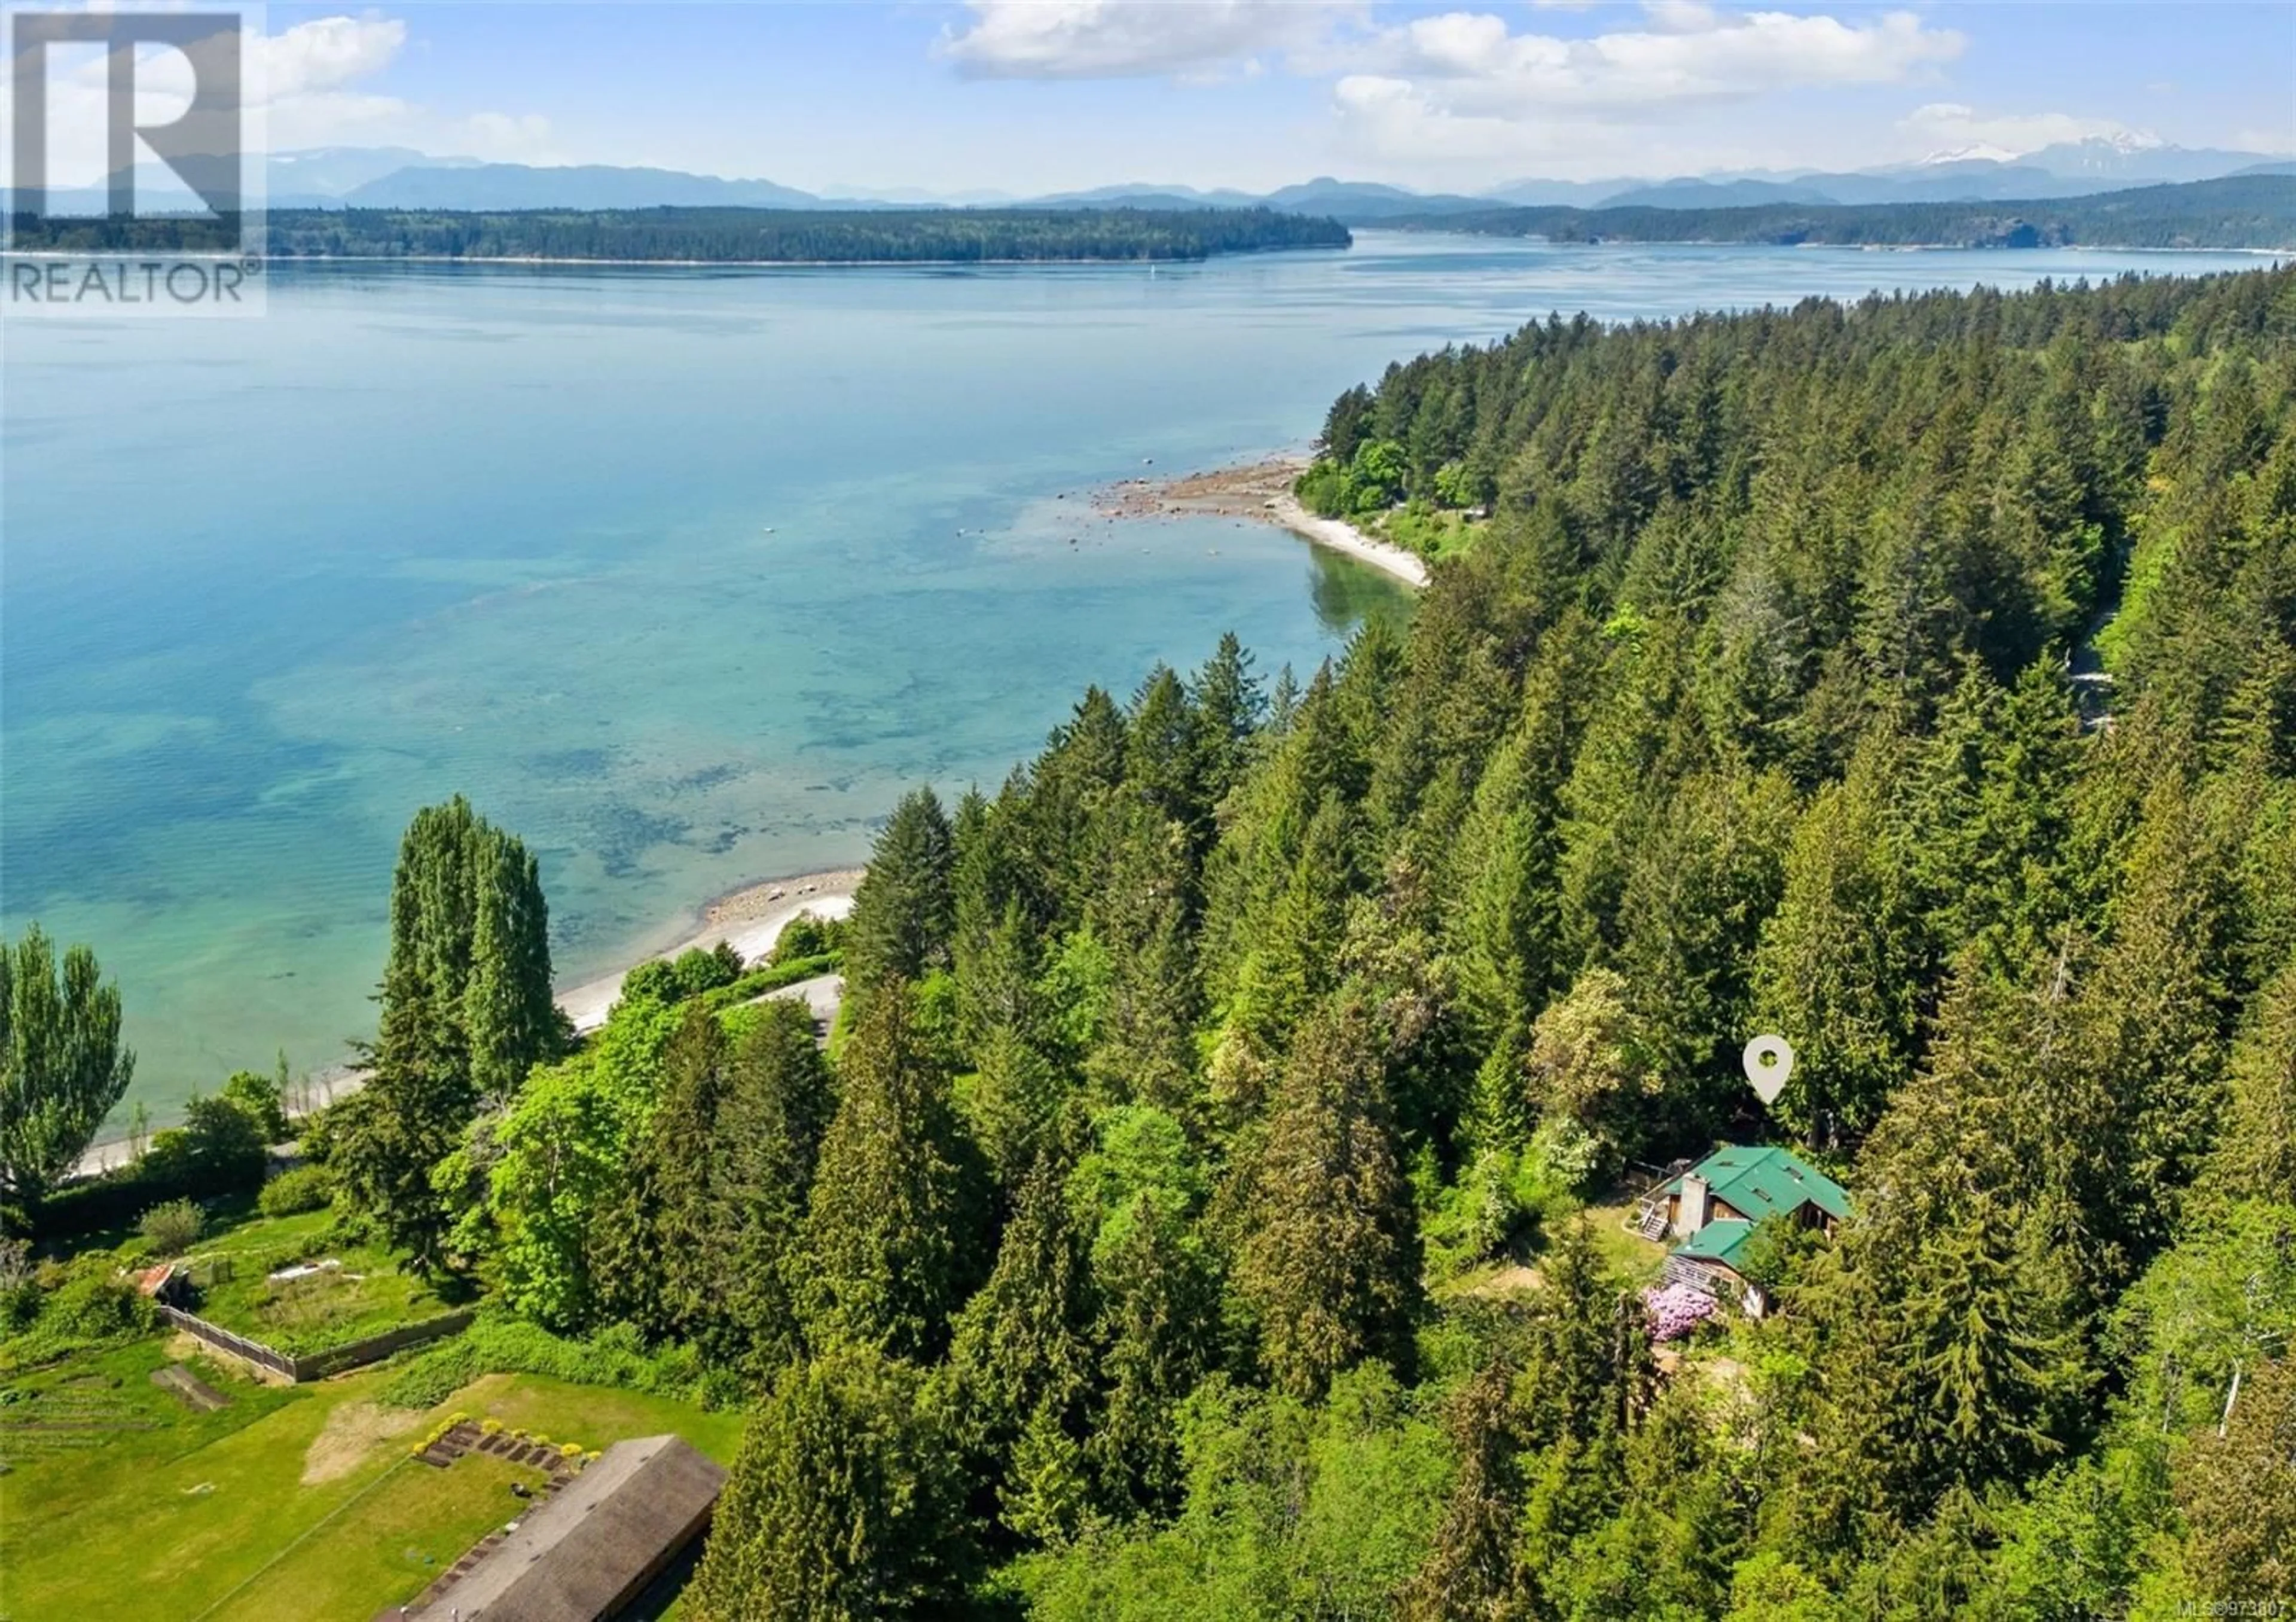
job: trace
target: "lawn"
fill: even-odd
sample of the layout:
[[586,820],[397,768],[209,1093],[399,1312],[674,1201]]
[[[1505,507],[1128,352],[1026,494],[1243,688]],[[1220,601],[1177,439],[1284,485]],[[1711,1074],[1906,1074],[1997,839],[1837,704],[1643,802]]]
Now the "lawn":
[[[277,1218],[257,1218],[230,1225],[203,1239],[186,1257],[200,1291],[193,1311],[223,1327],[290,1354],[315,1353],[452,1310],[468,1297],[447,1298],[431,1285],[398,1270],[399,1256],[379,1244],[345,1244],[332,1232],[333,1214],[324,1210]],[[275,1280],[270,1275],[294,1265],[316,1268],[294,1280]]]
[[1611,1203],[1587,1206],[1583,1213],[1589,1232],[1608,1266],[1637,1287],[1657,1281],[1669,1247],[1628,1230],[1627,1223],[1639,1213],[1639,1198],[1636,1196],[1619,1196]]
[[630,1391],[583,1386],[533,1375],[488,1375],[464,1387],[446,1404],[447,1410],[501,1420],[504,1426],[545,1436],[554,1443],[576,1442],[591,1450],[600,1450],[618,1440],[667,1433],[678,1435],[701,1452],[730,1467],[738,1446],[744,1416],[737,1412],[709,1412],[689,1404]]
[[666,1399],[524,1376],[486,1376],[427,1414],[381,1407],[373,1398],[390,1372],[377,1370],[291,1388],[260,1386],[209,1363],[193,1365],[229,1402],[217,1413],[198,1414],[150,1384],[149,1376],[187,1346],[155,1339],[78,1358],[11,1383],[22,1395],[0,1406],[0,1615],[12,1622],[78,1622],[102,1617],[178,1622],[292,1617],[298,1622],[360,1622],[417,1593],[510,1510],[510,1466],[467,1456],[442,1472],[412,1461],[409,1447],[454,1411],[599,1448],[627,1437],[674,1431],[722,1460],[731,1460],[742,1420]]
[[442,1470],[417,1461],[402,1454],[364,1495],[264,1569],[259,1577],[209,1613],[215,1622],[307,1622],[313,1618],[365,1618],[382,1607],[412,1600],[488,1532],[515,1519],[527,1506],[511,1492],[513,1482],[537,1488],[545,1479],[543,1472],[473,1452]]

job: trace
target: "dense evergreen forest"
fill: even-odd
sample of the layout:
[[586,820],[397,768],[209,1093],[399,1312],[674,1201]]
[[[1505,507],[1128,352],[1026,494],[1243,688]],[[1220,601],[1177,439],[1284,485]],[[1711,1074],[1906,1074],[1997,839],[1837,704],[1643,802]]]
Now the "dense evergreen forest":
[[[702,1618],[950,1615],[967,1593],[1050,1618],[2171,1616],[2191,1601],[2296,1597],[2296,271],[1997,295],[1944,293],[1620,328],[1561,320],[1401,366],[1332,409],[1329,453],[1400,446],[1405,474],[1493,505],[1491,536],[1436,576],[1406,636],[1372,625],[1331,668],[1262,685],[1232,641],[1191,677],[1158,670],[1127,702],[1089,692],[1037,761],[949,812],[922,790],[890,821],[847,929],[848,1005],[828,1066],[793,1018],[746,1026],[649,1011],[476,1121],[442,1198],[463,1245],[498,1256],[521,1309],[569,1336],[628,1326],[764,1392],[689,1604]],[[1705,1336],[1664,1373],[1604,1232],[1573,1214],[1625,1173],[1726,1140],[1810,1144],[1857,1203],[1833,1243],[1775,1236],[1759,1266],[1784,1310]],[[1800,1055],[1772,1119],[1743,1085],[1736,1048],[1769,1028]],[[1485,1289],[1488,1262],[1531,1257],[1534,1286]]]
[[[357,209],[274,210],[266,217],[265,251],[273,258],[397,257],[743,262],[927,262],[1194,260],[1216,254],[1280,249],[1347,248],[1350,234],[1334,221],[1264,210],[923,210],[820,212],[767,209],[661,208],[644,210],[472,212]],[[110,221],[65,218],[18,224],[12,247],[79,252],[196,251],[214,227],[197,220]]]
[[[424,1267],[484,1279],[495,1303],[468,1338],[414,1357],[390,1389],[423,1407],[493,1366],[700,1393],[750,1418],[683,1613],[696,1618],[1796,1619],[2267,1615],[2296,1596],[2296,269],[1998,293],[1936,293],[1609,328],[1582,317],[1404,363],[1332,406],[1320,475],[1390,479],[1396,495],[1491,510],[1479,544],[1439,565],[1406,631],[1374,621],[1326,668],[1264,677],[1231,638],[1192,674],[1158,668],[1127,699],[1089,690],[1035,761],[950,806],[921,787],[890,819],[840,938],[848,992],[825,1052],[797,1004],[750,1003],[703,954],[634,978],[603,1029],[580,1043],[546,1017],[544,904],[530,856],[458,803],[419,818],[403,852],[373,1087],[305,1126],[304,1149]],[[1832,1238],[1764,1224],[1742,1258],[1777,1310],[1685,1327],[1651,1309],[1621,1219],[1656,1166],[1726,1142],[1792,1144],[1848,1188],[1853,1211]],[[1746,1087],[1738,1050],[1771,1031],[1799,1056],[1773,1110]],[[44,945],[14,976],[54,1002]]]
[[2241,175],[2202,182],[2157,185],[2079,197],[2023,202],[1906,202],[1859,205],[1773,204],[1704,209],[1521,207],[1412,217],[1383,223],[1413,229],[1545,238],[1552,241],[2010,248],[2081,246],[2148,249],[2267,249],[2296,247],[2296,175]]

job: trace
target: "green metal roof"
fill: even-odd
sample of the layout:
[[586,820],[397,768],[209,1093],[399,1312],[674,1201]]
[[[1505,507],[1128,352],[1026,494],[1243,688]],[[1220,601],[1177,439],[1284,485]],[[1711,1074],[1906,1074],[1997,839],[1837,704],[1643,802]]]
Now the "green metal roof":
[[1734,1256],[1753,1231],[1752,1223],[1734,1219],[1720,1219],[1707,1224],[1677,1247],[1674,1255],[1734,1266]]
[[[1751,1147],[1724,1146],[1687,1173],[1706,1179],[1714,1197],[1751,1220],[1793,1210],[1810,1202],[1837,1220],[1849,1216],[1850,1200],[1842,1188],[1786,1149],[1773,1146]],[[1682,1180],[1678,1178],[1667,1184],[1666,1193],[1679,1193]]]

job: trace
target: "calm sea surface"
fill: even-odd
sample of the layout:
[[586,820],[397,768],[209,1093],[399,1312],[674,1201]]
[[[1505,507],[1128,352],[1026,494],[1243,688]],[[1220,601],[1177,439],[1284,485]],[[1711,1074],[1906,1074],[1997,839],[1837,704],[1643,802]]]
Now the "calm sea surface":
[[1094,487],[1144,471],[1184,471],[1307,440],[1335,392],[1423,348],[1493,338],[1551,309],[1623,319],[1865,291],[2255,266],[2241,256],[1584,248],[1363,234],[1352,252],[1232,259],[1191,268],[748,270],[316,268],[279,274],[262,320],[12,323],[4,337],[4,638],[0,639],[0,921],[92,943],[125,988],[140,1096],[164,1119],[191,1091],[284,1050],[298,1070],[339,1062],[347,1039],[370,1033],[395,840],[414,809],[459,790],[540,851],[562,981],[578,980],[676,936],[695,903],[747,879],[854,861],[905,785],[994,786],[1093,681],[1128,694],[1157,660],[1192,667],[1232,628],[1269,672],[1316,661],[1398,589],[1276,532],[1219,521],[1105,526],[1083,511]]

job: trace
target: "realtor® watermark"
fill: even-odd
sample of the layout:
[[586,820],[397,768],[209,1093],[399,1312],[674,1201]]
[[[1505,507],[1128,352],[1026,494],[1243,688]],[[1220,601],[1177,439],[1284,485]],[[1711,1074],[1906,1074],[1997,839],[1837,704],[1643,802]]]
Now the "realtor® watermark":
[[4,264],[0,264],[0,313],[9,316],[260,315],[264,307],[264,166],[258,99],[251,81],[262,33],[260,8],[70,10],[11,4],[5,7],[8,99]]

